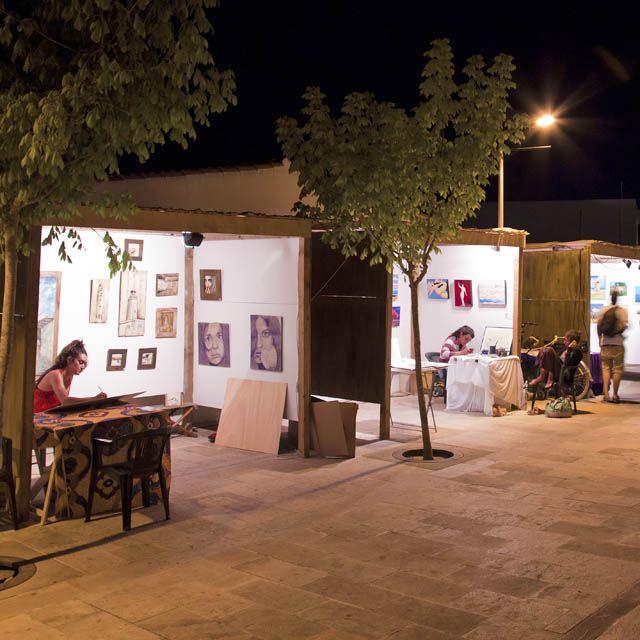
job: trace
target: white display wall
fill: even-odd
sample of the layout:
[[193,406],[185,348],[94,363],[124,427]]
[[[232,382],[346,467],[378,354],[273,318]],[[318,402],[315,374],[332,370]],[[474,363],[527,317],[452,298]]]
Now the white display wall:
[[[124,248],[124,239],[142,240],[142,260],[134,262],[137,271],[146,272],[146,304],[143,336],[118,337],[120,273],[110,279],[107,322],[101,323],[89,323],[91,283],[93,279],[109,279],[109,273],[102,236],[105,232],[88,229],[79,229],[84,249],[69,251],[73,264],[61,262],[57,254],[57,245],[42,247],[40,271],[61,272],[59,314],[58,350],[75,339],[83,339],[87,348],[89,365],[85,371],[74,379],[71,391],[72,396],[88,396],[98,394],[100,386],[109,396],[139,391],[148,396],[182,391],[184,373],[184,247],[181,237],[159,234],[110,231],[110,234],[117,245]],[[177,308],[176,338],[156,338],[156,308]],[[177,273],[179,280],[177,295],[156,297],[156,275],[160,274]],[[121,371],[106,371],[108,349],[127,349],[126,368]],[[139,348],[157,348],[156,365],[154,369],[137,370]],[[49,228],[43,228],[43,239],[49,233]]]
[[[272,238],[268,239],[239,239],[205,240],[194,252],[194,334],[196,342],[194,346],[194,403],[211,407],[222,407],[227,379],[232,378],[287,382],[286,418],[297,420],[297,395],[298,361],[297,343],[298,327],[298,258],[299,242],[297,238]],[[282,317],[282,371],[255,370],[251,368],[251,314]],[[230,367],[199,364],[198,323],[215,323],[229,324]],[[221,270],[221,300],[201,300],[199,286],[201,270]]]
[[601,308],[610,304],[610,293],[612,284],[619,283],[618,290],[626,291],[627,296],[618,296],[617,304],[627,310],[629,321],[629,328],[624,332],[625,358],[625,364],[640,364],[640,272],[638,263],[634,262],[629,268],[618,258],[593,255],[591,259],[591,308],[590,341],[591,351],[598,354],[600,350],[597,332],[596,317]]
[[[440,351],[442,344],[449,334],[463,324],[474,328],[475,337],[469,345],[477,350],[480,349],[485,327],[513,327],[514,281],[519,252],[518,247],[501,247],[498,251],[491,246],[479,245],[444,245],[440,254],[433,256],[426,276],[419,286],[419,310],[422,354],[431,351]],[[411,306],[409,284],[397,266],[393,273],[398,275],[398,298],[392,304],[400,307],[400,325],[392,328],[392,338],[400,347],[401,357],[414,358],[411,346]],[[506,305],[497,307],[479,306],[478,283],[482,281],[502,281],[506,282]],[[454,307],[454,283],[455,279],[472,281],[472,307]],[[427,297],[427,278],[448,279],[449,299],[431,299]]]

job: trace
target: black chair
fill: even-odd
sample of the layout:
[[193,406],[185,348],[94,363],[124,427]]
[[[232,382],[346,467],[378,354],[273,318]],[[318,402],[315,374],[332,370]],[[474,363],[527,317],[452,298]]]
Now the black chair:
[[[446,406],[447,396],[446,384],[447,382],[447,368],[442,368],[439,373],[442,381],[442,388],[443,390],[441,394],[433,392],[435,397],[442,395],[445,404]],[[426,359],[431,362],[440,362],[440,352],[426,352],[425,355]]]
[[14,529],[18,530],[18,522],[15,483],[12,468],[12,440],[2,436],[1,449],[2,447],[2,465],[0,468],[0,484],[7,485],[8,500],[12,517]]
[[[150,492],[149,485],[151,476],[158,474],[166,518],[170,519],[168,491],[164,469],[162,465],[162,457],[171,433],[169,428],[147,430],[118,437],[113,439],[93,438],[93,456],[88,498],[85,515],[86,523],[90,520],[92,506],[98,475],[100,473],[116,478],[120,488],[122,511],[123,530],[128,531],[131,527],[131,508],[133,479],[140,479],[144,507],[150,506]],[[125,461],[107,464],[103,460],[103,454],[112,455],[125,449]]]

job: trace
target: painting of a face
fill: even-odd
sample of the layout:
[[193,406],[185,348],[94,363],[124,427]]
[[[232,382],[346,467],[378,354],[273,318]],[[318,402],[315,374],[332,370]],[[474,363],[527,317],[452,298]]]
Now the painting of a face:
[[198,323],[199,343],[199,364],[220,367],[230,367],[229,341],[229,325],[225,323],[213,322],[208,323]]
[[221,300],[221,270],[206,269],[208,270],[200,269],[200,298],[203,300]]
[[251,368],[273,371],[282,371],[282,350],[281,333],[282,319],[278,317],[273,316],[251,315]]

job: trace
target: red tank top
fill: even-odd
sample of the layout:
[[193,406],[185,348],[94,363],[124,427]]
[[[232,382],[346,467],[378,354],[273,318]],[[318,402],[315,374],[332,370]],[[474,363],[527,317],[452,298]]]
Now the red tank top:
[[[62,405],[54,390],[48,391],[43,391],[36,386],[34,390],[34,413],[37,413]],[[67,388],[67,392],[69,392],[71,381]],[[62,370],[58,370],[62,374]]]

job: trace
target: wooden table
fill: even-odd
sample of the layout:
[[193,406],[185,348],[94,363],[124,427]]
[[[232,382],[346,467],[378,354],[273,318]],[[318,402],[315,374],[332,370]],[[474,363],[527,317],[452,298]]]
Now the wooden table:
[[[132,405],[119,405],[66,413],[39,413],[34,415],[34,446],[38,448],[53,447],[52,479],[48,484],[42,515],[41,524],[46,524],[53,489],[55,486],[55,517],[84,517],[87,502],[92,456],[92,437],[112,438],[148,429],[172,427],[171,414],[182,407],[154,407],[145,408]],[[120,494],[117,482],[109,477],[99,475],[92,509],[94,513],[120,510]],[[151,504],[161,501],[159,481],[151,482]],[[170,484],[171,470],[169,451],[165,451],[163,458],[168,488]],[[139,483],[135,483],[133,491],[133,506],[140,506],[142,502]]]

